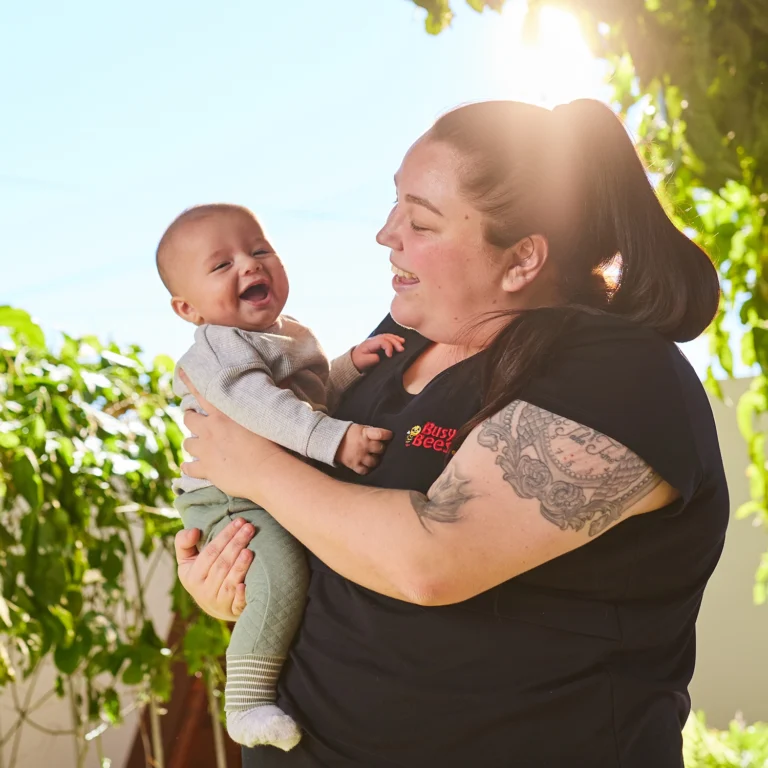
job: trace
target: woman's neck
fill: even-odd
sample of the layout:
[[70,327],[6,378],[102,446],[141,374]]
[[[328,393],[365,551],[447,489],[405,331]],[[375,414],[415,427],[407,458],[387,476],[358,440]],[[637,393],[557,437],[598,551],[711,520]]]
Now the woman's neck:
[[479,352],[482,348],[465,345],[433,343],[425,348],[404,372],[403,377],[403,386],[409,394],[418,394],[439,374],[456,364]]

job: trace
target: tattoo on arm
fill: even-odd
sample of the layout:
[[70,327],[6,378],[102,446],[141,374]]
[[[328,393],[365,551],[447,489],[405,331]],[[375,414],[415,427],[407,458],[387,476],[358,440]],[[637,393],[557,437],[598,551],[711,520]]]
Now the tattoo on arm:
[[496,464],[502,468],[503,478],[520,498],[539,499],[541,516],[564,530],[580,531],[586,524],[589,537],[597,536],[661,483],[661,478],[641,459],[623,445],[597,431],[522,401],[515,401],[482,424],[477,436],[478,444],[498,454]]
[[421,524],[428,530],[427,521],[446,523],[456,522],[461,519],[463,505],[476,496],[468,490],[469,480],[461,477],[450,463],[433,486],[429,496],[413,491],[410,492],[410,500]]

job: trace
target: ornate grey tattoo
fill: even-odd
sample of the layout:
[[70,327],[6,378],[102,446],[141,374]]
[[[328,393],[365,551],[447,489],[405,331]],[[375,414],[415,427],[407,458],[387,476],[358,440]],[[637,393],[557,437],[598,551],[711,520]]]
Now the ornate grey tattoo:
[[428,530],[426,521],[446,523],[453,523],[461,519],[461,510],[464,503],[476,497],[468,488],[469,480],[460,477],[453,466],[449,464],[433,486],[430,497],[414,491],[409,492],[411,503],[423,527]]
[[600,432],[521,401],[515,401],[482,424],[477,437],[479,445],[499,453],[495,462],[503,469],[503,478],[521,498],[538,499],[542,516],[563,530],[572,529],[579,532],[588,522],[588,536],[597,536],[661,482],[661,478],[641,459],[628,449]]

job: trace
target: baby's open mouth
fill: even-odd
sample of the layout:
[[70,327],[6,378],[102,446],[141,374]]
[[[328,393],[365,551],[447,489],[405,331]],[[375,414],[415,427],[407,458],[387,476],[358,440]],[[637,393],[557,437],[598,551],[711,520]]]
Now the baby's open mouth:
[[260,284],[252,285],[240,294],[240,299],[246,301],[254,303],[259,303],[265,300],[269,295],[269,286],[265,283],[258,283]]

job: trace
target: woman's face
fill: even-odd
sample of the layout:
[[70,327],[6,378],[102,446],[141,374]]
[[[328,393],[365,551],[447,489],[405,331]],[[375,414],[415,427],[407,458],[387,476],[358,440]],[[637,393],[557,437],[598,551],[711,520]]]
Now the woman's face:
[[486,313],[513,307],[513,295],[502,287],[503,278],[509,267],[505,252],[488,244],[483,237],[483,216],[460,194],[459,173],[461,157],[450,145],[423,137],[407,153],[395,177],[397,200],[384,226],[377,235],[377,241],[390,249],[395,295],[391,307],[392,316],[399,324],[414,329],[435,342],[455,343],[458,334]]

